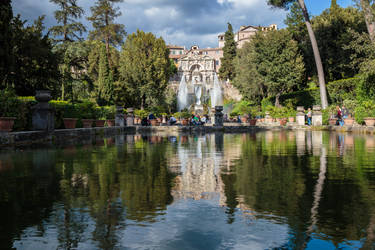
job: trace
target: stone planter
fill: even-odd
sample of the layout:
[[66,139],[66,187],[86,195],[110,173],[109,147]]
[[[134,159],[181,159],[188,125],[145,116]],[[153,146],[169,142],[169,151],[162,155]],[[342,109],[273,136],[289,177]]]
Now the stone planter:
[[344,121],[345,125],[349,126],[353,126],[354,122],[354,118],[344,118]]
[[288,120],[290,123],[294,123],[295,121],[295,117],[289,117]]
[[364,119],[366,126],[374,126],[375,124],[375,117],[368,117],[364,118]]
[[74,118],[63,118],[63,121],[65,129],[74,129],[76,128],[76,124],[78,119]]
[[92,119],[82,119],[82,122],[83,128],[91,128],[94,120]]
[[251,119],[249,120],[250,126],[255,126],[257,121],[257,119]]
[[106,120],[96,120],[95,122],[95,126],[98,127],[104,127],[105,121]]
[[14,122],[16,118],[14,117],[0,117],[0,131],[11,132],[13,128]]
[[335,118],[330,118],[329,121],[329,125],[334,126],[337,124],[337,120],[339,119]]
[[114,127],[115,125],[115,120],[113,119],[110,119],[106,120],[106,123],[108,127]]
[[182,125],[185,126],[189,125],[189,120],[187,119],[182,119],[181,122]]

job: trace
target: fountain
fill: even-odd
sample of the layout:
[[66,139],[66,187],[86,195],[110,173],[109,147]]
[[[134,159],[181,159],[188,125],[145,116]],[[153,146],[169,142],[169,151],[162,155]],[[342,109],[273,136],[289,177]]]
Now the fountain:
[[180,111],[188,107],[188,90],[185,78],[185,76],[183,75],[180,82],[179,86],[177,99],[178,105],[178,110]]
[[211,91],[211,107],[213,108],[216,106],[222,106],[223,104],[223,95],[219,80],[216,73],[214,75],[214,81],[213,88]]

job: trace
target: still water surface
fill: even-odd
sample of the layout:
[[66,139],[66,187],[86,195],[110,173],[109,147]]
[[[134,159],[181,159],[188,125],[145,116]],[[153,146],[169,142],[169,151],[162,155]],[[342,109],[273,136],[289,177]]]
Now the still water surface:
[[57,148],[31,149],[0,151],[0,249],[230,249],[374,249],[375,243],[375,136],[369,136],[298,131],[294,132],[268,132],[252,134],[215,134],[180,136],[156,136],[126,135],[97,141],[89,145],[79,145]]

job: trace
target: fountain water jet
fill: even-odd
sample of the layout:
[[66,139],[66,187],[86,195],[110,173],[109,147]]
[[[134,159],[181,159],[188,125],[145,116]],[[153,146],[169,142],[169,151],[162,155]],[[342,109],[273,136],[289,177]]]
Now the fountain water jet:
[[178,110],[180,111],[186,108],[187,108],[188,104],[188,90],[187,85],[185,80],[185,76],[182,76],[179,86],[178,94],[177,98],[178,104]]
[[213,88],[211,92],[211,107],[213,108],[216,106],[222,106],[223,104],[223,95],[219,80],[216,73],[214,75],[214,81]]

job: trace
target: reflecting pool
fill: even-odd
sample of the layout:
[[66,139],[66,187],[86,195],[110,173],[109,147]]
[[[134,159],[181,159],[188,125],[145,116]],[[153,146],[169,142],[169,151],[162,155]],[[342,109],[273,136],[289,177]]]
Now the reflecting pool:
[[58,147],[21,148],[0,151],[0,249],[235,249],[375,249],[375,136],[332,133],[313,131],[268,131],[248,134],[216,134],[167,136],[159,135],[125,135],[72,146]]

